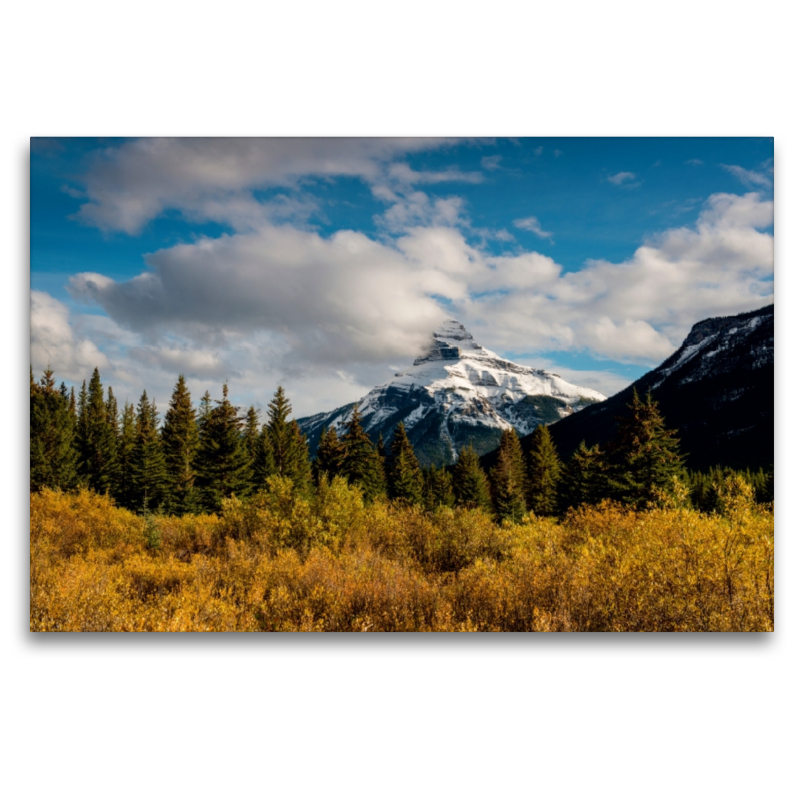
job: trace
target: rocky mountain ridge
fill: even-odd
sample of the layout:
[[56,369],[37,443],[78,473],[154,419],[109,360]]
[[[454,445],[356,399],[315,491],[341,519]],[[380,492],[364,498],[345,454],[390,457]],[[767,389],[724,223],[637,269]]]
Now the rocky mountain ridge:
[[[397,373],[391,381],[375,388],[357,403],[365,429],[375,442],[381,434],[388,443],[398,422],[404,422],[409,438],[422,464],[453,463],[462,447],[471,443],[481,455],[497,446],[503,429],[513,427],[522,435],[528,434],[540,424],[549,424],[606,398],[597,391],[571,384],[556,374],[517,364],[490,351],[478,344],[462,324],[455,320],[447,320],[433,334],[427,350],[417,358],[408,370]],[[331,411],[297,420],[308,439],[311,452],[315,453],[321,433],[331,425],[341,433],[352,413],[352,404]]]

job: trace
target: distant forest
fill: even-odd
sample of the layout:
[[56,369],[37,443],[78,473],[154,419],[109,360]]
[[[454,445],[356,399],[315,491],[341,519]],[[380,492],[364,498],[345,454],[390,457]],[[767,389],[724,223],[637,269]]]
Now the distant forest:
[[[494,466],[485,474],[472,447],[463,448],[454,466],[421,468],[401,422],[389,442],[373,442],[363,429],[357,406],[342,432],[329,428],[322,436],[315,459],[311,461],[306,440],[292,415],[292,407],[281,386],[276,389],[264,421],[253,406],[244,413],[229,400],[227,384],[222,387],[222,399],[213,400],[207,391],[195,408],[183,374],[179,376],[163,419],[145,390],[136,406],[127,402],[120,410],[111,386],[104,390],[98,368],[78,393],[57,382],[49,368],[37,382],[30,372],[30,489],[90,490],[110,497],[120,506],[141,514],[155,513],[171,516],[220,512],[227,497],[247,498],[259,494],[273,475],[289,479],[297,496],[308,498],[338,475],[361,491],[366,503],[382,498],[434,511],[441,506],[484,509],[498,521],[519,522],[529,511],[538,516],[561,516],[570,509],[611,500],[638,510],[678,503],[711,513],[721,506],[719,487],[734,473],[723,465],[704,473],[686,471],[675,431],[670,431],[653,398],[634,395],[613,441],[602,447],[580,445],[565,464],[559,458],[546,426],[538,426],[526,456],[514,429],[504,430]],[[756,503],[773,502],[773,469],[738,474],[752,489]]]

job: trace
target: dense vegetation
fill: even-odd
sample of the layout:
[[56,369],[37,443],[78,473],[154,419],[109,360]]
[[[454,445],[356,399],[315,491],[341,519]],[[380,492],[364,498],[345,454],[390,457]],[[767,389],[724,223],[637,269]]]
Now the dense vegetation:
[[163,422],[148,394],[119,411],[112,388],[104,392],[97,369],[76,398],[47,371],[38,384],[31,373],[31,629],[36,630],[772,630],[773,613],[772,476],[719,470],[702,474],[685,473],[675,434],[667,429],[652,399],[635,396],[613,442],[606,449],[579,447],[569,462],[561,464],[546,427],[538,428],[525,455],[514,430],[504,431],[496,463],[486,475],[473,449],[465,447],[453,469],[421,468],[401,424],[388,444],[370,442],[355,410],[342,434],[326,430],[313,465],[283,389],[277,389],[263,425],[253,407],[244,414],[230,402],[226,385],[216,402],[206,393],[195,410],[183,377],[179,377]]

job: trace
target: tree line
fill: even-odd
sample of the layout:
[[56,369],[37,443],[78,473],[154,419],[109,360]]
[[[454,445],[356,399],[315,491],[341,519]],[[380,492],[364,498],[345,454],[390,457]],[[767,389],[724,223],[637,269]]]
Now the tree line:
[[[57,388],[49,367],[37,383],[31,369],[30,442],[30,491],[52,488],[70,490],[83,486],[112,497],[119,505],[138,512],[152,511],[172,515],[219,511],[226,497],[246,498],[264,488],[272,475],[290,479],[297,494],[309,496],[321,482],[340,476],[360,488],[367,503],[381,497],[430,509],[445,505],[484,509],[500,520],[518,521],[529,511],[548,517],[583,504],[595,504],[607,498],[641,509],[658,502],[673,488],[675,477],[687,483],[693,502],[713,511],[713,476],[686,474],[676,433],[668,430],[652,397],[641,399],[636,394],[614,440],[604,448],[581,445],[565,465],[561,462],[546,426],[536,428],[526,454],[514,429],[503,430],[495,464],[486,472],[472,446],[463,448],[454,467],[421,467],[401,422],[389,442],[373,443],[364,428],[356,405],[341,434],[329,427],[322,435],[314,461],[310,459],[306,438],[291,415],[293,409],[281,386],[275,391],[263,423],[253,405],[244,413],[229,401],[227,384],[222,386],[222,399],[213,401],[207,391],[195,409],[183,375],[179,376],[162,421],[154,402],[143,392],[137,406],[126,402],[120,412],[111,386],[104,390],[98,368],[76,394],[63,383]],[[749,477],[762,501],[772,500],[772,478],[763,474]]]

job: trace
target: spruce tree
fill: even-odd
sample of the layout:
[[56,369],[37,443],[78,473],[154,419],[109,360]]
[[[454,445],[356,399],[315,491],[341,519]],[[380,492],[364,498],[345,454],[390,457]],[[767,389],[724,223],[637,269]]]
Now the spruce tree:
[[37,491],[43,488],[71,489],[77,484],[77,455],[74,445],[74,422],[69,410],[69,399],[63,382],[60,390],[55,389],[52,370],[48,367],[38,385],[34,382],[31,368],[30,425],[30,491]]
[[608,455],[611,493],[614,498],[641,509],[656,501],[661,492],[668,491],[672,484],[672,478],[683,474],[683,458],[679,451],[680,445],[674,430],[668,430],[654,400],[650,393],[643,402],[634,388],[633,398],[628,415],[619,419],[619,427],[615,439],[609,444]]
[[329,426],[321,435],[315,459],[313,463],[313,472],[315,482],[318,486],[323,474],[327,474],[329,479],[341,474],[344,455],[344,448],[334,428]]
[[256,491],[265,487],[266,480],[271,476],[276,474],[276,469],[268,427],[266,422],[261,428],[256,445],[255,458],[251,468],[253,490]]
[[267,427],[267,436],[274,466],[274,474],[291,479],[295,488],[302,493],[309,491],[311,479],[311,470],[306,440],[295,420],[288,420],[292,410],[291,404],[285,395],[283,388],[279,386],[272,400],[269,404]]
[[384,494],[386,490],[384,470],[380,455],[361,425],[361,416],[357,405],[354,405],[353,411],[349,420],[346,431],[341,440],[344,452],[342,464],[342,473],[347,479],[349,483],[360,486],[367,501],[371,501]]
[[503,431],[499,448],[497,462],[490,472],[490,484],[494,511],[498,520],[520,521],[526,512],[524,458],[516,431],[512,428]]
[[79,401],[79,416],[77,436],[77,446],[79,457],[79,472],[91,489],[102,494],[113,488],[115,476],[116,441],[106,405],[99,370],[95,368],[87,390],[84,381]]
[[167,469],[158,428],[158,418],[155,402],[150,403],[144,390],[137,407],[135,427],[135,443],[132,456],[131,469],[132,505],[138,511],[147,512],[161,509],[168,496],[168,480]]
[[243,422],[238,413],[238,408],[232,405],[228,399],[228,388],[226,383],[223,387],[223,399],[212,409],[203,423],[197,462],[198,483],[204,507],[211,511],[218,511],[222,505],[222,500],[233,494],[244,497],[249,493],[250,485],[249,461],[242,434]]
[[491,502],[489,486],[486,476],[480,465],[478,456],[473,447],[469,445],[461,450],[456,464],[453,471],[453,491],[457,505],[466,508],[479,508],[487,511],[491,511]]
[[424,494],[424,503],[427,510],[432,511],[441,506],[453,507],[455,503],[455,496],[453,490],[453,482],[451,474],[445,467],[431,467],[423,470]]
[[392,440],[386,472],[387,493],[390,499],[405,502],[412,505],[423,505],[423,478],[419,463],[407,436],[404,425],[401,421],[396,427]]
[[169,480],[167,511],[179,515],[199,512],[199,495],[196,485],[195,462],[199,445],[196,413],[183,375],[179,375],[171,397],[170,404],[165,416],[162,432],[162,442]]
[[558,487],[562,466],[548,428],[543,425],[538,425],[531,438],[531,448],[528,458],[528,508],[540,516],[548,516],[557,514],[559,504]]
[[584,504],[594,505],[600,502],[608,493],[605,459],[599,447],[595,444],[592,448],[588,448],[583,440],[563,470],[559,492],[560,506],[563,512],[572,507],[576,508]]
[[141,506],[137,507],[136,498],[133,486],[133,472],[134,454],[137,442],[136,421],[136,414],[134,404],[126,402],[123,408],[121,419],[117,450],[117,461],[116,486],[113,494],[119,504],[131,510],[140,510]]

